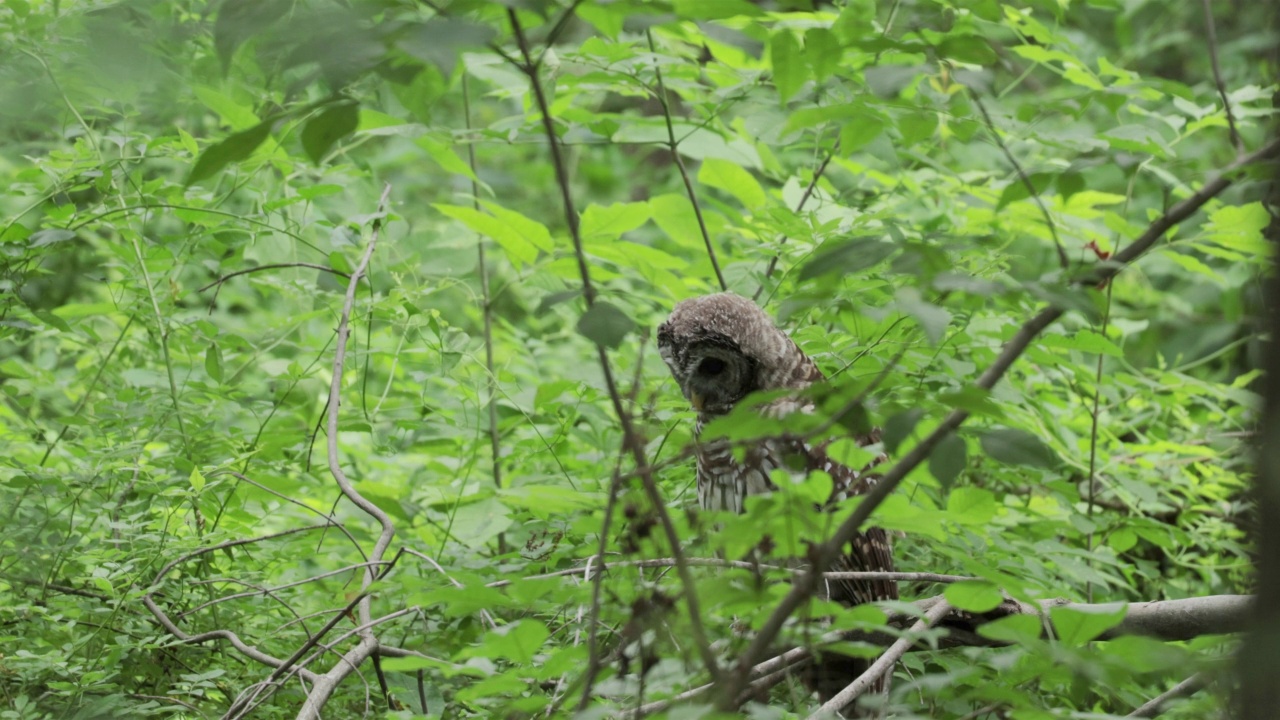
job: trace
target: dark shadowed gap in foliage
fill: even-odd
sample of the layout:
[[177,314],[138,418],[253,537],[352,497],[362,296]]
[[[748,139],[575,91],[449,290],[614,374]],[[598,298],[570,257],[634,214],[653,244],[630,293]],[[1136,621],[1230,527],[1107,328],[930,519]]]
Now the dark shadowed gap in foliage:
[[[1237,700],[1236,716],[1245,720],[1267,720],[1275,717],[1280,704],[1280,683],[1275,682],[1280,670],[1280,371],[1280,296],[1280,183],[1280,168],[1273,164],[1271,180],[1265,201],[1271,212],[1271,221],[1264,233],[1272,246],[1273,270],[1265,285],[1263,317],[1267,334],[1263,355],[1263,404],[1258,431],[1256,451],[1257,468],[1254,490],[1257,508],[1253,550],[1257,569],[1257,598],[1251,630],[1246,636],[1238,657],[1241,685]],[[1271,56],[1272,70],[1280,69],[1280,48]],[[1273,106],[1280,110],[1280,93],[1273,97]],[[1280,16],[1276,16],[1276,30],[1280,33]],[[1274,123],[1276,131],[1280,133],[1280,123]]]

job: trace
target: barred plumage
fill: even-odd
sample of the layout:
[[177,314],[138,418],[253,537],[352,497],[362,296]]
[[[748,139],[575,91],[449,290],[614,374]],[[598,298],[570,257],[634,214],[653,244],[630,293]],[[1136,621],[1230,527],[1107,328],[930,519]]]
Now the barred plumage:
[[[732,410],[736,403],[754,391],[801,390],[825,379],[815,363],[751,301],[727,292],[687,300],[678,305],[658,331],[658,349],[686,397],[699,412],[696,431],[700,435],[705,423]],[[786,467],[786,458],[802,457],[805,471],[822,470],[831,476],[834,488],[827,505],[865,493],[876,480],[864,467],[860,472],[832,460],[821,445],[815,446],[801,439],[783,436],[764,439],[748,449],[742,462],[736,461],[727,441],[709,441],[697,451],[697,490],[701,508],[743,513],[746,497],[777,489],[769,478],[773,470]],[[832,571],[893,571],[892,549],[887,534],[881,528],[869,528],[853,541]],[[898,598],[896,583],[889,581],[840,581],[828,581],[825,595],[830,599],[848,605]],[[839,656],[825,656],[810,679],[824,699],[839,691],[867,666],[865,661]],[[789,395],[760,406],[760,413],[779,418],[798,412],[813,412],[812,401]],[[877,431],[856,439],[859,445],[877,450],[880,444]],[[882,453],[871,465],[884,461]]]

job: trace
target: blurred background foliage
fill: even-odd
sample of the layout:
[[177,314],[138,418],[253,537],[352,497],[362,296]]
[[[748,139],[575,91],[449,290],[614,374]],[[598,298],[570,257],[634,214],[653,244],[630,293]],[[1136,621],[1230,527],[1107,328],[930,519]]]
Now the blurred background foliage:
[[[1247,176],[1105,289],[1072,284],[1245,149],[1258,149],[1272,124],[1277,10],[1268,3],[1212,2],[1222,89],[1216,87],[1203,5],[1162,0],[1004,0],[556,2],[9,0],[0,7],[0,556],[0,717],[220,716],[240,692],[270,672],[223,643],[179,644],[140,602],[148,589],[188,633],[228,629],[268,654],[286,658],[354,595],[358,564],[378,529],[340,496],[325,466],[323,424],[338,311],[387,182],[391,213],[358,296],[342,394],[340,457],[358,490],[395,519],[396,542],[436,561],[406,556],[377,588],[378,613],[417,609],[379,628],[383,642],[429,655],[383,662],[399,709],[386,711],[371,672],[339,689],[333,715],[515,716],[575,707],[587,662],[591,588],[581,575],[524,579],[579,566],[598,549],[611,478],[621,474],[618,512],[604,545],[621,560],[670,557],[629,463],[591,341],[604,342],[689,556],[740,555],[769,535],[779,558],[819,537],[831,518],[811,511],[812,481],[754,503],[743,519],[692,513],[691,415],[653,348],[652,330],[678,300],[721,288],[758,298],[827,374],[820,420],[881,378],[858,420],[885,426],[891,451],[907,446],[956,406],[976,416],[874,516],[898,531],[900,569],[975,575],[1021,599],[1151,600],[1248,591],[1247,443],[1255,420],[1264,176]],[[1121,715],[1197,669],[1221,666],[1231,638],[1077,644],[1022,635],[1009,648],[915,653],[903,662],[889,702],[895,717],[1036,718]],[[699,669],[673,573],[619,566],[603,582],[596,715],[692,687]],[[696,576],[715,649],[729,657],[787,587],[744,571],[707,569]],[[544,129],[507,14],[518,17],[546,91],[601,308],[585,315],[579,270]],[[1019,324],[1048,302],[1070,309],[989,395],[972,384]],[[788,682],[749,709],[756,717],[788,717],[814,707],[800,683]],[[167,563],[216,543],[300,528],[332,513],[351,532],[305,532]],[[1168,718],[1207,718],[1219,713],[1227,682],[1169,709]],[[293,679],[254,713],[291,716],[306,690]],[[832,452],[853,465],[861,456],[835,425]],[[882,625],[884,613],[857,611],[837,624]],[[937,594],[940,587],[904,584],[904,599]]]

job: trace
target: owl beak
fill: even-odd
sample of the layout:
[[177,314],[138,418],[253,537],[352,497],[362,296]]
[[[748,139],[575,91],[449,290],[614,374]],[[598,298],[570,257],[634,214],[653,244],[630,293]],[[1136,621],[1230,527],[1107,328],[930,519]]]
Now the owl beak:
[[695,392],[690,392],[690,400],[693,407],[697,412],[702,412],[704,403],[704,397]]

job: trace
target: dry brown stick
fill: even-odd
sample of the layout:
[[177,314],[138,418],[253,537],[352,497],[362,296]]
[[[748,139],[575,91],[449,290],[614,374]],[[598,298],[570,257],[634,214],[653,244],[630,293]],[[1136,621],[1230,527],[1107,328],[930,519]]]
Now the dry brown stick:
[[1243,140],[1239,134],[1232,109],[1221,73],[1218,54],[1218,43],[1215,23],[1212,12],[1210,0],[1202,0],[1212,70],[1216,87],[1223,103],[1231,140],[1238,154],[1243,152],[1244,148]]
[[1132,718],[1144,718],[1149,719],[1157,717],[1164,709],[1168,702],[1174,699],[1190,696],[1208,685],[1209,680],[1204,673],[1196,673],[1176,685],[1165,692],[1153,698],[1126,716]]
[[[692,576],[684,561],[680,540],[644,454],[642,442],[632,426],[630,417],[623,404],[605,347],[597,343],[596,350],[610,399],[622,429],[624,449],[632,454],[643,485],[675,558],[682,585],[682,595],[687,606],[693,640],[703,663],[713,678],[719,678],[721,671],[702,624],[701,610]],[[540,114],[562,200],[562,207],[573,244],[583,288],[584,298],[589,308],[594,305],[596,293],[590,279],[590,274],[568,178],[549,104],[531,57],[527,40],[515,9],[507,8],[507,15],[524,62],[517,66],[528,76]]]
[[[744,686],[751,669],[776,637],[791,614],[810,598],[817,587],[819,577],[844,545],[852,539],[872,513],[910,472],[926,459],[934,448],[968,418],[969,412],[959,408],[948,415],[932,433],[915,446],[882,477],[842,523],[830,540],[815,547],[813,568],[801,576],[761,627],[752,643],[740,657],[719,700],[721,708],[736,708],[736,699]],[[1235,173],[1243,167],[1280,154],[1280,138],[1254,152],[1240,157],[1188,198],[1178,203],[1149,225],[1139,237],[1082,281],[1093,285],[1109,280],[1147,251],[1175,225],[1191,216],[1202,206],[1233,183]],[[1040,333],[1063,314],[1063,309],[1051,306],[1044,309],[1022,326],[1006,344],[991,366],[980,376],[974,385],[989,391],[1025,351]]]
[[[672,120],[670,104],[660,68],[655,60],[654,69],[658,90],[657,95],[662,109],[668,136],[668,148],[681,177],[691,204],[716,278],[722,291],[727,291],[728,287],[721,271],[696,192],[680,154]],[[651,29],[645,29],[650,52],[656,54]]]
[[881,676],[891,671],[895,663],[915,644],[917,635],[938,622],[952,607],[944,600],[939,600],[927,613],[910,628],[906,637],[902,637],[894,643],[856,679],[819,708],[819,710],[809,716],[809,720],[814,720],[829,713],[837,713],[846,707],[872,687]]

